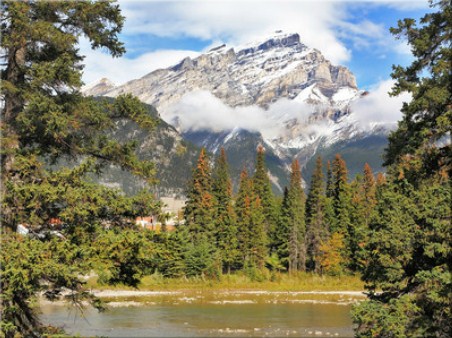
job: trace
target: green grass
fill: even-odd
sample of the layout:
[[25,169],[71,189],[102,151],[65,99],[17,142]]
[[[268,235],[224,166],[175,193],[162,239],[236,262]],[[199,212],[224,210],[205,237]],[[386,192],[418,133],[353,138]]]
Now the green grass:
[[[174,291],[179,290],[183,291],[222,290],[252,290],[275,291],[360,291],[364,290],[364,283],[360,280],[359,276],[321,276],[314,274],[301,272],[295,275],[280,274],[275,277],[273,281],[268,280],[262,281],[254,281],[242,274],[222,275],[219,280],[214,280],[204,279],[200,277],[186,278],[165,278],[157,274],[143,277],[137,290],[156,291]],[[114,285],[116,286],[98,284],[96,276],[88,279],[87,286],[94,289],[125,290],[135,290],[134,288],[123,285]]]

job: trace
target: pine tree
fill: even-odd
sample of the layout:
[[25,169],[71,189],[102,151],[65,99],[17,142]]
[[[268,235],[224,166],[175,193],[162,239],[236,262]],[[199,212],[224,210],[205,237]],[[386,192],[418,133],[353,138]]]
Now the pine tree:
[[256,195],[260,198],[263,209],[263,213],[265,220],[265,229],[268,235],[270,249],[272,249],[275,235],[275,230],[277,217],[276,206],[274,196],[272,191],[270,179],[269,179],[265,162],[265,149],[260,145],[257,150],[257,154],[255,172],[253,178],[253,184]]
[[320,258],[321,260],[320,249],[321,243],[327,239],[328,235],[328,230],[325,215],[325,210],[326,196],[325,196],[321,157],[319,156],[316,161],[316,166],[311,180],[310,189],[306,202],[306,222],[307,234],[306,238],[308,255],[308,267],[318,274],[320,271],[321,265]]
[[328,159],[327,164],[327,172],[326,191],[326,196],[329,198],[333,196],[334,195],[333,191],[334,191],[333,179],[333,175],[330,161]]
[[365,244],[368,240],[368,227],[374,213],[377,200],[376,199],[376,182],[371,167],[366,163],[363,171],[363,175],[358,175],[352,183],[351,186],[352,202],[350,210],[351,227],[349,229],[348,240],[348,244],[350,252],[349,263],[349,268],[354,271],[359,270],[364,265],[364,248]]
[[275,237],[274,244],[277,255],[279,260],[286,270],[288,269],[289,265],[289,250],[290,226],[290,218],[291,216],[289,210],[289,191],[288,187],[285,187],[279,215],[278,220],[278,224],[275,233]]
[[232,201],[232,183],[229,174],[229,168],[224,148],[221,148],[220,154],[217,158],[213,174],[213,193],[217,202],[215,214],[215,230],[216,240],[225,269],[229,273],[232,266],[236,260],[238,255],[237,246],[237,234],[236,219]]
[[213,240],[215,236],[214,231],[214,221],[216,202],[212,189],[212,184],[211,169],[209,159],[205,149],[202,148],[195,168],[193,172],[193,177],[191,185],[187,194],[187,200],[185,206],[184,213],[185,225],[189,232],[189,236],[194,243],[204,237]]
[[341,232],[345,235],[350,225],[350,217],[349,213],[350,201],[350,195],[347,172],[346,163],[338,153],[333,161],[332,172],[332,197],[335,217],[335,221],[332,225],[331,232]]
[[450,136],[452,123],[450,63],[451,55],[451,33],[452,11],[449,0],[431,1],[431,7],[438,7],[437,11],[432,10],[421,19],[419,26],[413,18],[399,21],[398,28],[392,29],[393,34],[406,37],[414,56],[414,61],[407,67],[395,66],[392,76],[397,81],[393,91],[394,96],[405,91],[412,94],[413,99],[402,107],[403,117],[396,130],[390,135],[388,148],[385,155],[388,172],[386,182],[378,180],[376,214],[370,225],[371,235],[366,246],[367,263],[363,270],[363,278],[369,291],[369,300],[356,307],[353,314],[357,337],[450,337],[452,333],[451,317],[452,302],[451,292],[452,288],[451,271],[452,254],[451,243],[451,148]]
[[305,239],[306,235],[305,216],[305,198],[302,186],[301,170],[298,161],[294,160],[291,167],[291,176],[290,185],[284,197],[280,220],[283,222],[278,226],[279,241],[287,244],[287,253],[288,257],[280,257],[283,262],[287,260],[287,266],[289,273],[300,270],[304,272],[306,265],[306,244]]
[[[112,2],[70,1],[2,1],[0,13],[1,17],[2,54],[1,91],[3,106],[1,117],[2,148],[1,161],[2,248],[1,252],[2,286],[2,310],[1,327],[5,337],[24,336],[34,337],[43,334],[42,328],[31,306],[33,296],[39,291],[44,291],[49,298],[56,298],[64,288],[71,290],[74,301],[91,300],[94,305],[100,305],[84,287],[79,277],[91,270],[86,251],[77,248],[96,238],[96,229],[102,224],[128,226],[127,218],[133,218],[139,213],[148,212],[152,205],[141,205],[142,201],[154,202],[143,194],[135,198],[128,198],[119,192],[94,183],[87,177],[101,172],[106,165],[113,164],[140,176],[152,183],[155,170],[152,163],[138,159],[134,151],[134,142],[122,143],[109,138],[108,132],[115,129],[117,120],[131,119],[143,128],[152,128],[156,123],[140,102],[130,95],[120,96],[113,101],[97,100],[80,95],[83,61],[77,45],[81,36],[87,37],[93,49],[102,48],[116,58],[126,51],[118,38],[124,19],[117,5]],[[29,224],[32,231],[45,232],[52,218],[57,218],[67,226],[61,230],[66,239],[58,241],[47,236],[41,240],[11,234],[19,223]],[[128,276],[120,272],[115,280],[134,285],[138,276]],[[80,164],[61,169],[61,161],[68,159]],[[131,263],[127,271],[136,271]],[[111,273],[115,275],[115,268],[110,265]],[[133,265],[141,260],[132,259]]]
[[237,218],[238,244],[239,251],[242,255],[241,262],[244,266],[252,266],[262,268],[264,264],[267,253],[266,245],[267,241],[264,222],[263,209],[260,198],[255,194],[255,190],[253,186],[253,180],[249,178],[246,169],[241,172],[240,183],[235,206]]
[[405,103],[402,108],[403,118],[399,121],[397,130],[391,133],[384,163],[388,165],[404,162],[403,169],[407,177],[413,182],[419,180],[420,176],[428,177],[433,173],[440,172],[448,177],[452,177],[452,102],[450,69],[451,55],[451,43],[452,39],[450,30],[452,18],[452,12],[449,0],[431,0],[431,7],[438,7],[439,11],[426,14],[417,25],[416,20],[410,18],[398,21],[398,27],[391,29],[391,33],[398,38],[405,38],[410,46],[415,59],[408,67],[393,66],[392,78],[397,80],[391,95],[398,95],[404,92],[410,93],[413,98],[409,103]]

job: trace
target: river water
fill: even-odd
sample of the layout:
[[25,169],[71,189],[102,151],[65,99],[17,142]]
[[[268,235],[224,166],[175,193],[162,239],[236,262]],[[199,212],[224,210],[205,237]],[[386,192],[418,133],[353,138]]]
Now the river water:
[[43,322],[62,327],[69,333],[84,336],[133,337],[353,337],[352,324],[349,313],[351,305],[345,302],[310,300],[305,297],[294,297],[282,299],[273,297],[248,296],[244,297],[215,300],[192,297],[179,297],[179,301],[131,301],[111,302],[108,312],[100,313],[93,309],[87,307],[82,314],[64,305],[47,304],[41,305],[42,313],[41,318]]

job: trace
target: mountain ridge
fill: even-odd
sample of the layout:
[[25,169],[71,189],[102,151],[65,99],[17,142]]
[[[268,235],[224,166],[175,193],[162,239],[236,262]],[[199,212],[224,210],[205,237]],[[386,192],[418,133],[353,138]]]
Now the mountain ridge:
[[[384,128],[368,130],[362,129],[352,110],[352,104],[367,93],[358,89],[354,75],[348,68],[334,65],[323,56],[321,52],[302,43],[299,34],[277,32],[273,37],[236,48],[220,45],[193,59],[188,57],[171,67],[156,70],[140,78],[112,88],[103,85],[104,91],[94,85],[84,93],[90,94],[95,90],[97,94],[109,96],[131,93],[144,102],[156,106],[163,120],[176,127],[186,139],[190,140],[214,153],[221,147],[238,149],[238,134],[250,132],[243,137],[254,137],[253,144],[264,143],[271,156],[276,156],[281,160],[277,171],[287,171],[287,163],[294,158],[298,159],[303,167],[321,150],[349,140],[358,140],[374,134],[384,135],[388,132]],[[233,167],[243,166],[234,162]]]

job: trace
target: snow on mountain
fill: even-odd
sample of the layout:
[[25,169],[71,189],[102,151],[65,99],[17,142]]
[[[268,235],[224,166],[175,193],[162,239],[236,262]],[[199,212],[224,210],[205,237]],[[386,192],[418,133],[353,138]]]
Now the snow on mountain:
[[358,100],[364,94],[357,87],[354,75],[345,67],[331,64],[318,50],[310,48],[301,42],[299,34],[287,34],[279,32],[267,39],[234,48],[221,45],[193,59],[188,57],[172,67],[156,70],[138,79],[117,87],[104,80],[85,89],[87,95],[117,96],[123,93],[132,93],[143,101],[156,107],[164,120],[175,125],[185,136],[194,133],[197,145],[205,145],[214,153],[223,145],[240,139],[237,135],[246,130],[260,133],[271,151],[281,159],[298,157],[303,165],[314,155],[317,149],[359,135],[362,131],[350,108],[352,102]]

